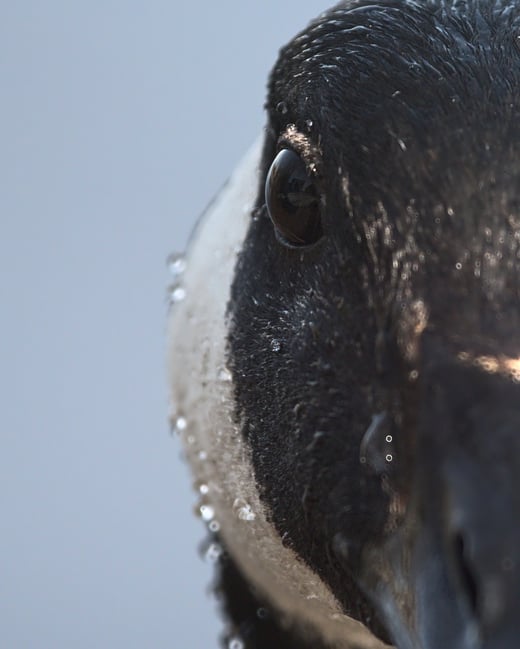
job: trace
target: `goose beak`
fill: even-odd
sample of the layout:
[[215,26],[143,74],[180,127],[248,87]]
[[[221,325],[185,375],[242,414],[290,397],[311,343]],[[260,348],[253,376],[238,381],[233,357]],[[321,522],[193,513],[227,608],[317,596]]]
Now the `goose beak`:
[[453,363],[437,363],[423,372],[420,401],[422,410],[417,423],[416,469],[411,481],[409,501],[403,524],[387,537],[383,551],[372,550],[365,565],[377,566],[367,583],[367,589],[383,617],[390,634],[399,649],[517,649],[520,645],[520,388],[506,376],[483,372],[479,367]]

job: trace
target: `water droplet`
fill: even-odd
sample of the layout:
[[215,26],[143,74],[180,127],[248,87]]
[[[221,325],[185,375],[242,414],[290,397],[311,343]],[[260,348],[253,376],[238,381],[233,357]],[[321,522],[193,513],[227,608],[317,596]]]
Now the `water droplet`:
[[187,421],[185,417],[181,416],[179,416],[174,420],[172,428],[172,433],[179,434],[180,434],[186,430],[187,426]]
[[186,296],[186,290],[181,286],[177,284],[172,284],[168,289],[169,298],[171,303],[176,303],[180,302],[184,300]]
[[168,256],[167,261],[167,266],[170,273],[173,277],[177,277],[183,273],[186,269],[186,262],[185,257],[183,253],[173,253]]
[[385,444],[386,438],[392,434],[388,431],[391,427],[391,421],[386,412],[382,412],[373,416],[370,424],[362,440],[360,451],[360,461],[367,464],[377,473],[383,473],[387,470],[385,462],[389,462]]
[[222,548],[219,544],[215,543],[211,543],[208,547],[204,555],[205,560],[211,563],[216,563],[222,555]]
[[271,350],[274,352],[279,352],[281,349],[281,342],[277,339],[272,339],[270,343]]
[[247,521],[251,521],[255,520],[256,516],[251,507],[247,502],[240,498],[236,498],[233,504],[233,509],[235,513],[240,520]]
[[288,110],[288,108],[286,102],[282,101],[276,105],[276,111],[283,115],[287,114]]
[[249,505],[248,506],[241,508],[238,515],[240,520],[249,521],[255,520],[256,517]]
[[213,519],[208,525],[208,529],[212,532],[216,533],[217,532],[220,530],[220,524],[217,520]]
[[214,509],[211,505],[203,504],[205,505],[201,505],[199,509],[201,517],[205,522],[207,522],[211,521],[214,517]]
[[232,381],[232,375],[230,371],[227,367],[223,367],[219,370],[218,377],[219,381],[227,382]]

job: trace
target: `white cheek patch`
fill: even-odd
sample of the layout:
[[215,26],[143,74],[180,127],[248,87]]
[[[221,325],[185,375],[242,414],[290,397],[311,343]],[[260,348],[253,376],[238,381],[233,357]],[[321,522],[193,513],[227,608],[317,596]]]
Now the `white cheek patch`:
[[262,148],[260,138],[207,211],[198,225],[190,242],[179,300],[171,310],[168,335],[168,364],[173,417],[184,440],[187,457],[205,500],[202,517],[219,524],[219,533],[231,554],[249,580],[265,594],[288,617],[288,623],[302,619],[321,629],[324,637],[339,647],[355,645],[362,649],[374,649],[385,647],[362,624],[344,615],[328,588],[293,552],[283,546],[280,536],[268,520],[257,490],[249,449],[242,438],[240,427],[234,421],[233,378],[225,364],[228,329],[225,316],[237,256],[246,235],[258,189],[258,169]]

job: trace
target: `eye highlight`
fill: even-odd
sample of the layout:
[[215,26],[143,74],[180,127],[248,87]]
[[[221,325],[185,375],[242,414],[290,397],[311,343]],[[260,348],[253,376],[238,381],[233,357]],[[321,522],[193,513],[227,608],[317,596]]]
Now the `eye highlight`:
[[290,149],[283,149],[278,153],[270,167],[265,184],[265,199],[268,212],[281,241],[292,246],[308,246],[318,241],[323,235],[319,205],[319,197],[313,180],[308,173],[306,166],[300,156]]

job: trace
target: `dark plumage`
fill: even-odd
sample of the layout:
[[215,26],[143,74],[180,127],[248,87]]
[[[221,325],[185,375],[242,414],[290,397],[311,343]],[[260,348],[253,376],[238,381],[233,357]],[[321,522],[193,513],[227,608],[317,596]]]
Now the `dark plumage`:
[[[520,643],[520,112],[520,5],[513,2],[407,2],[389,0],[372,4],[365,1],[342,2],[314,22],[282,50],[269,82],[268,117],[255,210],[239,253],[227,309],[227,364],[232,373],[233,418],[249,451],[262,506],[280,538],[328,587],[349,617],[362,621],[375,635],[404,649],[515,649]],[[297,154],[305,166],[288,190],[283,168],[268,181],[281,188],[281,206],[265,204],[264,184],[276,154],[286,148]],[[305,229],[291,241],[291,229],[273,227],[272,220],[297,218],[305,208],[305,218],[320,220],[307,246]],[[243,556],[237,558],[240,568],[259,589],[257,598],[280,605]],[[298,648],[297,633],[277,630],[279,646]],[[255,624],[250,624],[245,647],[268,647],[255,641]],[[230,580],[229,601],[236,601],[236,581]],[[346,633],[342,647],[361,646]],[[224,544],[235,533],[223,527]],[[330,646],[318,639],[312,647]]]

